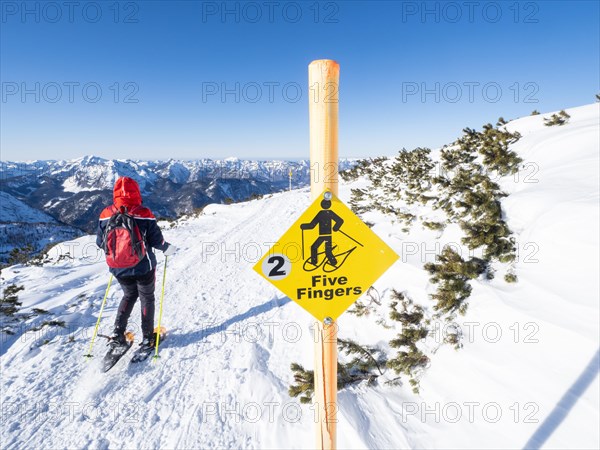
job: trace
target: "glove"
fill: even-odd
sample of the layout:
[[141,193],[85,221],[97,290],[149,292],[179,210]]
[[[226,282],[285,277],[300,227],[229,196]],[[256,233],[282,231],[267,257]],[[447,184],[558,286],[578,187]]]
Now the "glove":
[[175,254],[178,249],[177,247],[172,244],[168,244],[168,246],[163,252],[164,255],[166,256],[170,256]]

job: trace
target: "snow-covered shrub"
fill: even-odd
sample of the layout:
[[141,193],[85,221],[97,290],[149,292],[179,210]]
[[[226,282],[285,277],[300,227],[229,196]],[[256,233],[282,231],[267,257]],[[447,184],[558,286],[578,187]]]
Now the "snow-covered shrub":
[[19,300],[17,293],[20,291],[24,290],[24,286],[19,286],[15,284],[11,284],[4,289],[2,298],[0,300],[0,313],[4,316],[13,316],[18,310],[22,303]]
[[[369,385],[374,384],[378,377],[383,375],[388,361],[385,353],[381,348],[370,346],[363,346],[350,339],[343,339],[339,338],[337,342],[339,355],[344,355],[350,359],[346,362],[338,360],[337,371],[337,384],[338,390],[350,385],[364,381]],[[288,392],[291,397],[299,397],[301,403],[310,403],[314,394],[314,370],[307,370],[301,365],[297,363],[291,363],[291,369],[294,375],[294,384],[288,387]]]
[[8,265],[24,264],[28,262],[35,252],[33,247],[31,244],[27,244],[22,247],[16,247],[11,250],[9,256],[8,261]]
[[[394,290],[392,293],[392,302],[390,305],[390,318],[394,321],[401,323],[401,330],[397,337],[388,342],[392,348],[399,349],[395,357],[388,360],[387,365],[399,375],[405,375],[409,377],[409,382],[413,387],[413,392],[418,393],[419,389],[419,377],[422,371],[429,363],[429,358],[423,351],[418,348],[417,343],[426,338],[429,332],[426,327],[426,323],[423,307],[414,304],[410,298],[404,293]],[[390,384],[394,384],[394,379]]]
[[544,118],[544,125],[547,126],[561,126],[567,123],[570,117],[570,115],[563,110],[562,110],[557,114],[553,114],[548,118]]
[[355,165],[348,169],[340,172],[339,174],[342,179],[347,182],[356,180],[362,176],[369,175],[373,167],[382,161],[388,159],[384,157],[376,157],[374,158],[368,158],[357,161]]
[[464,315],[468,306],[466,301],[470,295],[472,289],[468,281],[476,278],[487,270],[488,266],[488,262],[482,259],[475,258],[465,261],[460,254],[450,247],[444,247],[443,251],[438,257],[436,263],[427,263],[423,266],[431,276],[430,281],[437,285],[437,291],[430,297],[437,302],[433,308],[437,311],[439,315],[447,315],[451,318],[457,312]]
[[[372,161],[370,166],[363,164],[360,169],[371,185],[352,190],[350,205],[354,212],[363,216],[373,210],[388,216],[402,227],[400,231],[407,232],[415,222],[420,221],[423,227],[436,231],[442,231],[450,224],[458,225],[463,232],[462,243],[470,250],[480,250],[482,258],[472,257],[466,260],[452,247],[444,247],[435,262],[425,264],[424,268],[430,275],[436,291],[429,295],[433,302],[433,317],[450,323],[455,316],[466,312],[471,291],[471,281],[481,276],[488,280],[494,279],[493,262],[510,263],[516,258],[515,240],[503,217],[501,201],[506,195],[493,179],[516,173],[523,160],[508,147],[520,138],[519,133],[510,133],[503,127],[507,123],[501,116],[496,127],[486,123],[480,132],[466,127],[461,137],[440,151],[438,172],[434,173],[435,166],[429,149],[417,148],[411,151],[403,150],[393,159]],[[398,354],[387,363],[398,374],[408,376],[414,391],[418,391],[419,375],[429,363],[425,346],[419,347],[418,342],[427,339],[425,311],[422,306],[414,305],[406,295],[393,291],[391,319],[401,324],[401,332],[390,343],[391,348],[398,348]],[[432,219],[427,215],[418,217],[417,209],[427,205],[443,214],[446,220]],[[456,333],[443,340],[458,349],[462,347],[460,334]],[[356,308],[357,315],[368,315],[364,304]],[[516,275],[512,274],[504,278],[508,282],[516,282]]]
[[519,280],[518,279],[515,273],[510,272],[505,274],[504,278],[507,283],[515,283]]

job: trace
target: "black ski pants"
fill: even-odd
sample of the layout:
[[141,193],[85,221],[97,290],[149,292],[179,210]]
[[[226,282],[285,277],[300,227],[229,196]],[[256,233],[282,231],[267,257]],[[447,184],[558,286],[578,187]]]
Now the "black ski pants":
[[144,337],[151,336],[154,330],[155,298],[155,270],[151,270],[147,274],[135,276],[116,277],[123,291],[124,295],[120,303],[115,323],[115,329],[120,333],[124,333],[126,329],[128,321],[138,297],[141,303],[142,332]]

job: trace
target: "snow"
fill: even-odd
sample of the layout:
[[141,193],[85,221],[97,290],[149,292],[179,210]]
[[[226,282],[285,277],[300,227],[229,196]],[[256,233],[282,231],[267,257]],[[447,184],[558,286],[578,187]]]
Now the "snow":
[[13,223],[17,222],[34,223],[57,223],[52,217],[45,213],[29,206],[11,195],[3,191],[0,191],[0,222],[8,222]]
[[[287,182],[290,169],[294,174],[293,180],[295,186],[303,186],[308,184],[310,169],[308,160],[293,161],[275,160],[270,161],[244,160],[232,157],[220,160],[204,159],[185,161],[181,160],[153,161],[118,159],[109,160],[94,156],[86,156],[72,160],[20,162],[0,161],[0,171],[5,179],[13,186],[22,188],[33,179],[39,179],[47,176],[59,181],[65,192],[76,193],[103,190],[111,190],[115,180],[120,176],[127,176],[137,180],[142,190],[160,180],[168,179],[177,184],[185,184],[209,178],[227,178],[231,179],[250,178],[269,183]],[[353,165],[356,159],[340,159],[340,166],[343,170]]]
[[35,251],[39,251],[49,244],[59,241],[76,237],[82,234],[79,230],[59,222],[49,215],[30,206],[4,191],[0,191],[0,234],[2,238],[0,242],[0,261],[6,263],[12,250],[29,244]]
[[[251,271],[253,265],[310,203],[307,188],[231,205],[208,205],[201,216],[181,219],[175,226],[161,222],[166,239],[181,249],[168,262],[163,322],[170,332],[157,362],[134,367],[123,361],[105,375],[98,373],[104,342],[97,340],[92,363],[84,360],[108,279],[106,266],[90,235],[58,245],[50,252],[53,263],[40,267],[15,266],[2,270],[2,288],[13,283],[27,287],[19,296],[25,310],[43,307],[68,326],[31,331],[48,317],[35,317],[15,336],[2,336],[2,446],[14,448],[313,448],[314,410],[287,396],[291,361],[313,367],[312,317]],[[439,347],[421,381],[421,395],[413,394],[408,386],[355,386],[339,392],[338,444],[340,448],[564,448],[599,448],[598,320],[599,316],[598,253],[599,112],[598,104],[566,110],[573,118],[563,127],[543,127],[542,115],[517,119],[507,127],[524,135],[512,148],[536,170],[526,178],[500,180],[510,195],[502,201],[506,217],[519,242],[518,284],[506,284],[499,275],[492,282],[475,281],[468,314],[458,320],[464,335],[464,348],[456,352],[449,346]],[[372,229],[402,257],[374,286],[381,298],[393,288],[407,291],[417,303],[426,304],[431,287],[422,265],[435,247],[436,232],[413,230],[408,237],[387,221],[379,220]],[[340,336],[385,346],[394,333],[371,320],[346,314],[340,318]],[[111,286],[101,329],[110,332],[121,290]],[[139,310],[137,305],[129,324],[139,341]],[[340,196],[346,202],[355,183],[341,185]],[[159,256],[157,292],[162,281],[163,257]],[[454,240],[450,226],[443,239]],[[73,259],[57,259],[68,252]],[[416,255],[409,244],[418,243]]]

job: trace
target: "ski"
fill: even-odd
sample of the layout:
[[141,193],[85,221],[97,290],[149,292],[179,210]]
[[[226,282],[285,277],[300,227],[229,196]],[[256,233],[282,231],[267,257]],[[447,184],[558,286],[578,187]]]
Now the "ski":
[[[149,358],[154,352],[155,354],[156,347],[152,346],[153,347],[144,347],[140,346],[139,348],[135,350],[130,362],[134,364],[142,362]],[[159,347],[166,337],[166,332],[167,332],[165,327],[160,327],[160,332]],[[154,332],[159,334],[159,329],[155,328]]]
[[[132,346],[134,339],[134,334],[131,332],[125,332],[126,341],[126,345],[121,346],[117,346],[111,347],[104,357],[102,363],[101,371],[105,373],[117,364],[117,363]],[[110,344],[111,339],[109,336],[99,335],[100,336],[108,339]]]

